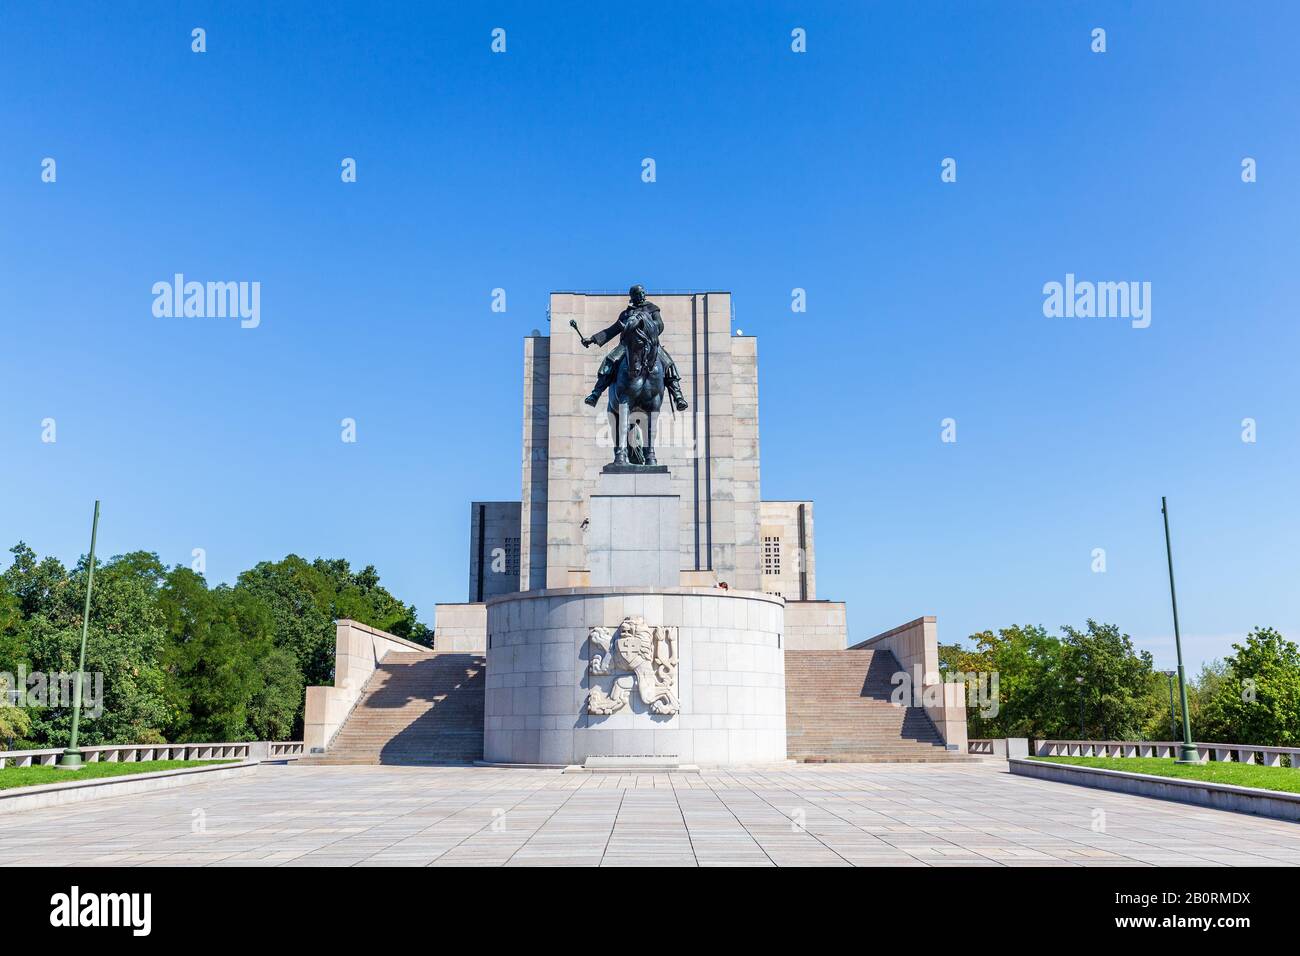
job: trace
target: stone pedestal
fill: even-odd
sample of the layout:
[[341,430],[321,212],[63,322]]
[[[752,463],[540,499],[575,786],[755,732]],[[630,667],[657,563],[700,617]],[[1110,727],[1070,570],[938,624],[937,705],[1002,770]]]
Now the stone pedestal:
[[[551,589],[497,597],[487,602],[489,640],[483,757],[490,763],[559,765],[582,764],[590,757],[612,758],[615,764],[652,757],[670,764],[695,764],[703,767],[771,765],[786,760],[786,704],[782,639],[784,602],[779,596],[712,588],[619,588]],[[675,636],[677,713],[656,713],[634,688],[627,704],[611,714],[590,713],[590,696],[597,687],[608,693],[619,678],[618,667],[593,669],[593,628],[615,628],[627,617],[639,617],[652,626],[670,628]]]
[[785,760],[784,603],[781,597],[746,591],[680,586],[679,495],[672,494],[668,470],[610,466],[600,476],[590,504],[587,538],[590,586],[539,590],[501,596],[487,600],[488,657],[484,741],[485,760],[496,763],[569,765],[593,759],[608,766],[766,765]]
[[654,471],[628,469],[603,471],[590,501],[590,518],[587,533],[587,549],[591,587],[677,587],[680,582],[680,496],[672,493],[670,476],[666,468]]

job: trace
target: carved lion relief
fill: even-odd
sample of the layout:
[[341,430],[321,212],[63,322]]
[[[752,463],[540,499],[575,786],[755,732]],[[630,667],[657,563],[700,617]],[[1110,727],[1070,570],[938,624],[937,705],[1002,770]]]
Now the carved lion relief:
[[[680,708],[677,692],[678,632],[676,627],[651,627],[640,617],[627,617],[616,627],[592,627],[588,635],[591,687],[587,700],[587,713],[594,715],[609,715],[626,708],[635,687],[643,704],[654,714],[666,715],[677,714]],[[608,693],[594,678],[614,676]]]

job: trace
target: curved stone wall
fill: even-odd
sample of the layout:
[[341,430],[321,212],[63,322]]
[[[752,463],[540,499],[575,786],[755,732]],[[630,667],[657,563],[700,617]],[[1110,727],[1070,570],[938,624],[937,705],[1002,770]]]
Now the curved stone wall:
[[[551,589],[504,595],[487,602],[488,657],[485,714],[484,757],[489,762],[561,765],[580,764],[589,756],[636,757],[654,756],[702,766],[730,766],[762,764],[786,760],[785,693],[783,635],[784,601],[773,595],[708,588],[619,588]],[[589,630],[594,627],[616,628],[624,618],[640,616],[651,627],[675,628],[677,714],[656,714],[635,694],[618,712],[604,716],[587,713],[587,698],[594,684],[609,692],[612,678],[590,674]]]

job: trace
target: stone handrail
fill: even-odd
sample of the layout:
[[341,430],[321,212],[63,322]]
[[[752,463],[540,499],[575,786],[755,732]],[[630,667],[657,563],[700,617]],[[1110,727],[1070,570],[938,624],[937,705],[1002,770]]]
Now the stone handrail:
[[[80,747],[84,762],[134,762],[160,760],[280,760],[295,759],[303,755],[303,742],[298,741],[282,742],[247,742],[101,745]],[[0,770],[8,766],[25,767],[36,765],[54,766],[66,748],[44,748],[25,750],[0,751]]]
[[[1147,757],[1177,757],[1182,741],[1105,741],[1083,740],[1037,740],[1035,748],[1035,756]],[[1213,760],[1217,762],[1237,762],[1277,767],[1282,766],[1282,757],[1287,757],[1291,768],[1300,768],[1300,747],[1291,747],[1194,742],[1198,760],[1203,763]]]
[[[1035,740],[1035,756],[1085,756],[1118,758],[1135,757],[1177,758],[1182,741],[1104,741],[1082,740]],[[1282,758],[1286,757],[1291,767],[1300,769],[1300,747],[1269,746],[1198,742],[1193,744],[1200,762],[1237,762],[1270,766],[1282,766]],[[989,756],[1016,756],[1018,748],[1027,754],[1027,738],[969,739],[967,753]],[[1014,745],[1020,741],[1020,749]]]
[[979,756],[989,756],[1006,758],[1025,757],[1029,756],[1029,742],[1027,738],[994,738],[992,739],[969,739],[967,745],[967,753]]

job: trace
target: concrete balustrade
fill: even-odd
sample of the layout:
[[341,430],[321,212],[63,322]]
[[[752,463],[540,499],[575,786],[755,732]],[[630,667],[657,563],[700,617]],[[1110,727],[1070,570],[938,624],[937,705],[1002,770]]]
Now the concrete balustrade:
[[1027,738],[995,738],[993,739],[969,739],[967,751],[971,755],[1010,758],[1027,757],[1029,742]]
[[[1177,758],[1182,747],[1181,741],[1103,741],[1081,740],[1037,740],[1034,751],[1036,756],[1106,757],[1119,758]],[[1292,768],[1300,769],[1300,748],[1289,747],[1193,742],[1199,762],[1237,762],[1282,768],[1284,761]],[[999,756],[1006,754],[1008,741],[1001,739],[971,739],[968,743],[968,752],[972,754]]]
[[[128,744],[85,746],[79,748],[86,763],[105,762],[135,762],[165,760],[233,760],[242,761],[295,759],[302,756],[304,747],[301,741],[282,742],[246,742],[159,744]],[[27,750],[0,751],[0,769],[10,766],[20,767],[56,765],[65,748],[43,748]]]

